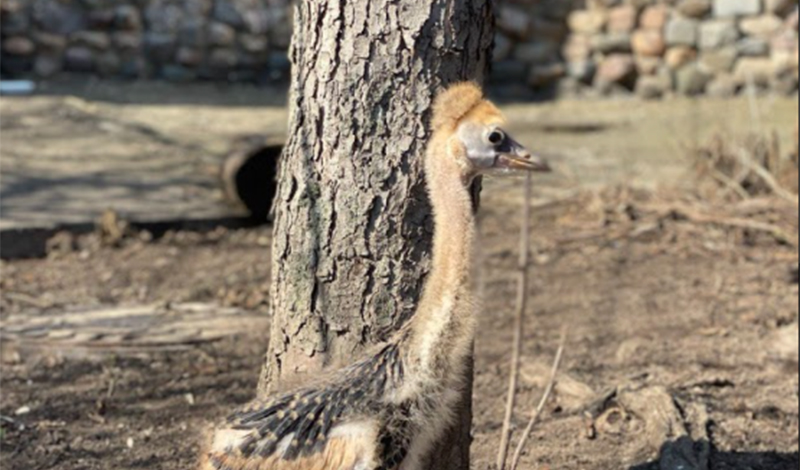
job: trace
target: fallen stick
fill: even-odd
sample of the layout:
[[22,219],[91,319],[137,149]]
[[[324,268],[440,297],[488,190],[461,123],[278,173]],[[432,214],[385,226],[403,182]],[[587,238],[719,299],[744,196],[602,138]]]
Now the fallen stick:
[[549,382],[542,397],[529,422],[525,430],[522,435],[513,457],[510,470],[516,470],[523,451],[528,439],[552,392],[556,382],[556,378],[562,359],[566,341],[566,330],[563,330],[561,336],[559,347],[555,357]]
[[520,234],[520,238],[517,293],[515,313],[514,333],[508,392],[500,445],[498,450],[497,463],[498,470],[505,470],[506,461],[509,447],[511,430],[511,422],[515,405],[521,352],[524,321],[527,299],[529,238],[530,207],[532,180],[531,175],[527,174],[525,182],[525,193],[522,211],[522,224]]
[[708,215],[700,213],[684,205],[674,204],[669,204],[662,207],[651,205],[645,207],[659,214],[660,217],[665,217],[671,213],[676,214],[694,223],[715,225],[746,229],[758,231],[770,234],[777,240],[792,246],[796,248],[800,245],[798,237],[787,232],[777,225],[736,217],[731,217]]
[[739,153],[741,162],[763,180],[770,188],[774,194],[794,204],[795,206],[800,205],[800,200],[797,195],[794,194],[782,187],[772,174],[764,167],[756,162],[749,156],[745,150],[741,149]]

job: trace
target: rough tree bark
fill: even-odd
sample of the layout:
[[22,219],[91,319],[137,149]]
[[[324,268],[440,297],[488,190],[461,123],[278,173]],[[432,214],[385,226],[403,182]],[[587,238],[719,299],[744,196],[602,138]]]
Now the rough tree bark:
[[[493,29],[491,0],[300,0],[296,7],[291,54],[293,73],[290,95],[290,137],[283,158],[275,204],[272,298],[273,323],[270,343],[258,393],[269,393],[270,385],[296,374],[312,372],[328,365],[349,363],[370,345],[384,339],[412,316],[428,267],[432,221],[422,176],[422,157],[428,137],[427,125],[434,91],[442,85],[468,79],[481,82],[488,69]],[[433,470],[468,470],[472,395],[466,392],[461,422],[438,448]]]

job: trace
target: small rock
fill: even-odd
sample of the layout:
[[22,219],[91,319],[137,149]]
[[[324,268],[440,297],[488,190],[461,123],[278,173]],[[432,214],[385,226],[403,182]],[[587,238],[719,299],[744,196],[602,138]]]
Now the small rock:
[[758,15],[761,11],[761,0],[714,0],[713,10],[716,17],[721,18],[736,16]]
[[715,77],[706,87],[706,94],[711,97],[720,98],[729,98],[735,96],[739,88],[739,86],[733,76],[729,74],[722,74]]
[[531,64],[545,64],[557,61],[558,46],[556,44],[544,41],[538,41],[531,43],[520,44],[515,50],[513,56],[517,60]]
[[[787,74],[783,74],[773,77],[769,85],[771,90],[781,95],[788,96],[792,96],[798,93],[798,77],[796,73],[789,73]],[[791,180],[785,187],[790,188],[794,188],[794,192],[796,192],[798,182],[797,173],[794,173],[793,177],[790,176]]]
[[607,25],[607,30],[612,33],[629,33],[633,31],[637,24],[638,14],[637,8],[631,5],[623,5],[609,10]]
[[700,49],[713,49],[734,44],[738,39],[740,34],[735,22],[730,20],[717,20],[703,23],[700,28],[700,34],[699,45]]
[[66,70],[76,72],[90,72],[94,71],[95,61],[94,53],[90,48],[83,46],[72,46],[67,48],[65,53],[64,66]]
[[229,46],[234,44],[236,39],[236,31],[230,26],[220,22],[213,22],[209,24],[208,33],[208,37],[211,44],[219,46]]
[[678,5],[678,11],[683,15],[692,18],[702,18],[710,12],[712,8],[712,4],[710,0],[682,0]]
[[697,58],[697,54],[696,50],[690,47],[680,46],[669,48],[665,55],[665,62],[672,71],[680,68],[686,64],[692,62]]
[[637,56],[635,60],[636,60],[637,71],[640,76],[654,75],[658,72],[662,63],[661,59],[657,57]]
[[228,48],[217,48],[212,50],[209,56],[209,65],[216,69],[229,69],[234,68],[237,64],[237,55],[235,50]]
[[32,41],[26,37],[19,36],[7,37],[2,42],[2,48],[3,52],[19,56],[29,56],[35,51],[36,47]]
[[772,44],[771,58],[775,68],[776,72],[782,73],[787,72],[791,72],[797,74],[800,59],[798,56],[798,43],[795,35],[793,39],[794,32],[793,34],[782,35],[773,39]]
[[568,62],[567,65],[567,74],[580,82],[586,84],[591,84],[597,69],[595,62],[589,58],[585,60]]
[[114,22],[115,28],[120,30],[137,31],[141,29],[142,25],[141,15],[138,9],[131,5],[119,5],[115,11],[115,18]]
[[24,6],[22,0],[5,0],[0,6],[0,11],[3,15],[8,14],[20,12]]
[[733,46],[729,46],[714,50],[704,51],[700,58],[700,62],[705,68],[714,73],[728,72],[732,70],[735,63],[739,56],[739,52],[737,48]]
[[637,80],[635,92],[641,99],[656,99],[661,98],[664,94],[668,92],[670,88],[670,84],[664,77],[652,75],[650,76],[642,76]]
[[576,33],[591,34],[595,34],[601,32],[605,26],[607,21],[607,14],[602,10],[577,10],[570,14],[568,19],[568,23],[570,30]]
[[765,0],[765,10],[769,13],[773,13],[781,16],[785,16],[789,14],[796,9],[797,5],[797,0]]
[[523,40],[528,38],[531,28],[531,18],[528,13],[520,8],[504,4],[501,8],[497,16],[497,28],[508,36]]
[[756,17],[742,19],[739,25],[739,27],[745,36],[755,36],[761,38],[769,38],[772,36],[783,27],[783,21],[778,17],[774,15],[764,15]]
[[208,42],[207,26],[205,20],[200,18],[191,18],[193,19],[188,19],[182,23],[178,33],[178,41],[181,45],[196,48],[205,48]]
[[619,84],[628,87],[632,89],[635,84],[636,78],[636,66],[635,61],[632,55],[624,54],[613,54],[608,56],[600,63],[595,79],[595,84]]
[[254,54],[260,54],[264,52],[268,49],[268,45],[266,36],[262,35],[244,33],[239,36],[239,43],[244,51]]
[[94,31],[81,31],[71,35],[71,42],[76,45],[89,47],[96,50],[105,50],[109,48],[111,44],[110,38],[106,33]]
[[128,437],[126,440],[126,446],[128,449],[132,449],[134,446],[134,440],[132,437]]
[[679,17],[673,17],[667,24],[665,35],[666,42],[670,46],[696,46],[699,34],[699,22],[695,20]]
[[631,36],[629,33],[618,32],[616,33],[609,33],[596,36],[592,39],[592,45],[593,49],[604,54],[615,53],[626,53],[632,51]]
[[85,30],[87,26],[87,17],[84,13],[82,6],[77,2],[48,1],[35,1],[32,7],[32,15],[34,22],[42,31],[63,35],[68,35],[81,30]]
[[765,58],[743,57],[737,61],[734,70],[734,77],[738,84],[746,85],[751,82],[759,86],[768,86],[776,70],[774,63],[770,58]]
[[199,65],[203,60],[203,54],[201,50],[193,48],[187,47],[180,47],[176,53],[176,61],[180,64],[185,66],[194,67]]
[[69,42],[65,36],[42,32],[36,32],[33,36],[34,40],[41,49],[56,52],[63,51]]
[[769,55],[770,49],[769,43],[764,39],[756,37],[747,37],[740,40],[736,45],[736,47],[740,56],[760,57]]
[[121,62],[118,56],[112,51],[106,51],[99,55],[96,60],[96,69],[99,74],[106,76],[111,76],[116,74],[120,68]]
[[697,64],[688,64],[677,71],[675,78],[676,82],[676,88],[679,93],[689,96],[696,95],[703,93],[707,84],[711,81],[712,75],[703,68]]
[[664,5],[654,5],[646,8],[643,12],[640,19],[640,27],[643,29],[651,29],[661,31],[663,30],[669,18],[669,9]]
[[578,34],[575,34],[568,37],[562,49],[562,56],[568,61],[581,61],[591,57],[592,49],[590,36]]
[[243,18],[247,32],[256,35],[264,35],[268,32],[271,19],[267,9],[259,9],[255,10],[249,10],[244,13]]
[[532,87],[536,88],[548,85],[553,83],[566,75],[565,65],[559,62],[545,65],[537,65],[532,68],[529,74],[527,82]]
[[114,11],[110,9],[97,9],[89,12],[88,17],[89,28],[93,30],[102,30],[107,29],[113,26],[115,15]]
[[798,363],[798,352],[800,348],[798,339],[800,336],[798,333],[798,324],[795,323],[791,325],[782,327],[772,333],[769,343],[770,345],[770,355],[777,359],[789,362]]
[[136,32],[119,31],[121,32],[115,32],[112,37],[112,42],[115,47],[124,50],[138,50],[142,43],[142,35]]
[[660,30],[639,30],[634,33],[631,40],[632,48],[635,54],[652,57],[662,56],[666,49],[666,44],[663,35]]
[[235,5],[231,0],[215,0],[213,8],[213,18],[218,21],[229,25],[237,29],[245,25],[242,16]]
[[34,63],[34,73],[38,76],[44,78],[49,78],[55,75],[63,69],[63,60],[60,54],[43,53],[45,54],[37,54]]
[[185,17],[185,12],[181,9],[179,5],[169,3],[162,1],[151,1],[144,10],[144,18],[147,25],[147,32],[150,34],[174,34]]
[[794,32],[797,32],[800,21],[800,9],[796,9],[786,18],[784,26],[785,29],[790,30]]
[[150,59],[158,63],[165,63],[171,61],[176,47],[176,39],[174,35],[167,33],[147,32],[144,37],[144,48],[147,55]]

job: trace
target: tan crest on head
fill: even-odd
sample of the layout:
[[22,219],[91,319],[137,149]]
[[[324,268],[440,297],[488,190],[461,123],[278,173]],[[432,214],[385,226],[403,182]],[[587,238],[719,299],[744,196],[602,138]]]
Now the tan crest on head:
[[484,101],[483,93],[480,87],[476,84],[472,82],[465,82],[452,85],[443,92],[437,96],[433,106],[433,119],[432,124],[434,129],[449,127],[453,128],[457,126],[458,122]]

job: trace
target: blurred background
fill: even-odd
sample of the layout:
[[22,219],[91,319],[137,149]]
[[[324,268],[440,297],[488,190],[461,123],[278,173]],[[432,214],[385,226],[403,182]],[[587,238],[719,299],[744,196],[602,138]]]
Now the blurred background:
[[[533,214],[531,316],[524,354],[522,406],[533,405],[544,386],[542,368],[555,349],[562,324],[571,325],[564,379],[524,461],[527,468],[658,468],[658,449],[668,439],[686,437],[711,451],[695,468],[798,468],[798,408],[797,353],[798,2],[790,0],[498,0],[493,72],[487,87],[509,117],[511,131],[522,142],[551,159],[557,172],[536,182]],[[287,130],[288,49],[293,27],[289,0],[1,0],[0,11],[2,94],[0,101],[0,212],[2,380],[0,451],[9,468],[187,468],[197,452],[196,429],[252,396],[268,334],[270,250],[269,206],[274,189],[262,176],[273,177]],[[496,386],[506,378],[522,189],[519,180],[487,180],[482,215],[481,289],[490,293],[476,360],[474,468],[490,468],[504,407]],[[640,406],[664,398],[680,431],[663,431]]]

